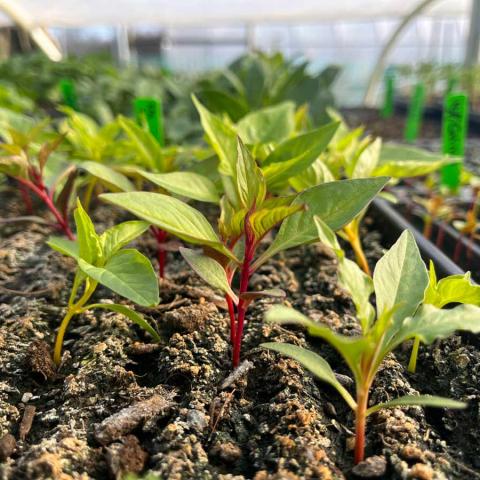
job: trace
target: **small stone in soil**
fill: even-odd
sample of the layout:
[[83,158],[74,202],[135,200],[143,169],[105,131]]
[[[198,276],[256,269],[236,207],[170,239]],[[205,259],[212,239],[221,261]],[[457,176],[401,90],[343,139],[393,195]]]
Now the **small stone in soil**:
[[218,312],[217,307],[212,303],[207,303],[200,305],[193,305],[179,308],[175,310],[164,313],[164,319],[168,327],[169,328],[174,331],[179,331],[192,332],[204,329],[207,322],[210,316]]
[[219,458],[227,463],[234,463],[238,461],[242,455],[242,451],[238,445],[232,442],[225,442],[223,443],[218,443],[213,446],[210,452],[211,455]]
[[30,431],[33,421],[35,415],[36,407],[32,405],[26,405],[24,412],[19,428],[19,437],[23,442],[27,436]]
[[432,468],[427,465],[420,463],[416,463],[410,470],[409,474],[409,478],[413,479],[422,480],[431,480],[433,477],[433,472]]
[[352,469],[352,473],[358,477],[363,478],[380,478],[384,476],[386,472],[387,467],[387,463],[385,457],[381,456],[372,456],[363,461],[359,463]]
[[0,462],[4,462],[6,460],[15,452],[16,448],[16,441],[13,435],[9,433],[0,438]]
[[109,471],[113,478],[118,479],[124,478],[125,474],[130,473],[139,473],[144,469],[148,454],[141,447],[139,441],[135,435],[128,435],[120,440],[122,442],[116,442],[110,445],[107,449],[106,458]]
[[129,433],[141,424],[168,411],[173,404],[172,399],[173,395],[165,391],[160,394],[156,394],[145,400],[136,403],[119,411],[119,412],[103,420],[95,429],[95,439],[101,444],[106,445],[115,440],[117,440]]
[[53,380],[56,376],[56,368],[52,358],[50,346],[44,340],[36,340],[29,345],[27,356],[27,364],[29,368],[33,373],[41,375],[46,380]]

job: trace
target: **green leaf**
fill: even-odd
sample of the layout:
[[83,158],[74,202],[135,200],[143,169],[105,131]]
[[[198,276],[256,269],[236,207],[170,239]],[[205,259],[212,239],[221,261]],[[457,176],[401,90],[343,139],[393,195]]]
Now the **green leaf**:
[[427,174],[436,171],[441,167],[449,163],[458,162],[460,159],[450,157],[440,154],[432,153],[422,149],[414,147],[395,144],[385,144],[382,148],[378,165],[373,172],[373,176],[386,175],[396,178],[419,176]]
[[327,327],[317,324],[301,313],[293,309],[282,306],[275,306],[266,312],[265,321],[280,324],[294,324],[306,327],[309,334],[313,336],[322,338],[332,345],[341,355],[358,381],[362,378],[361,365],[361,361],[363,354],[367,347],[369,342],[368,338],[362,337],[346,336],[335,333]]
[[5,174],[5,175],[13,177],[28,178],[28,163],[27,158],[23,155],[12,155],[10,156],[4,156],[0,157],[0,174]]
[[159,302],[159,293],[157,277],[149,260],[139,252],[133,249],[126,249],[113,254],[103,267],[97,267],[79,258],[78,262],[81,269],[86,275],[110,289],[116,293],[142,306],[153,306]]
[[380,158],[380,154],[382,143],[381,137],[377,139],[366,146],[360,154],[356,160],[352,171],[349,177],[354,178],[364,178],[371,177],[374,170],[379,162]]
[[261,109],[248,114],[241,119],[236,126],[237,132],[246,144],[254,145],[274,142],[277,143],[289,137],[294,130],[295,126],[294,122],[295,110],[295,104],[292,102],[285,102],[274,106]]
[[212,112],[218,114],[225,113],[235,122],[239,120],[248,113],[249,110],[247,105],[239,99],[220,90],[215,90],[203,90],[198,92],[198,96],[203,104]]
[[51,248],[64,255],[77,259],[79,258],[79,246],[77,241],[68,240],[68,239],[61,237],[54,236],[50,236],[47,242],[46,242]]
[[326,360],[317,354],[308,350],[294,345],[283,343],[275,343],[264,343],[259,346],[275,351],[288,356],[295,360],[321,380],[329,384],[335,388],[345,400],[352,410],[355,410],[357,406],[355,401],[349,393],[340,383],[336,378],[332,369]]
[[212,258],[200,253],[198,253],[191,249],[181,247],[179,250],[182,256],[196,273],[206,282],[213,287],[218,289],[229,295],[236,305],[238,303],[238,298],[231,288],[227,278],[225,270],[222,265]]
[[104,231],[102,235],[100,235],[100,242],[102,246],[104,257],[106,259],[110,258],[110,256],[118,251],[133,240],[143,234],[150,226],[149,222],[141,221],[128,221],[114,226]]
[[298,204],[296,205],[286,206],[282,206],[271,208],[261,208],[250,215],[249,220],[251,226],[254,234],[257,241],[261,239],[267,233],[280,223],[290,216],[301,210],[304,210],[304,205]]
[[409,231],[405,230],[397,241],[377,263],[374,271],[373,278],[375,289],[378,318],[384,311],[389,310],[398,305],[393,315],[395,321],[401,320],[414,314],[424,297],[424,293],[428,283],[427,271],[413,236]]
[[407,340],[415,337],[419,338],[422,343],[429,344],[438,339],[446,338],[456,331],[468,331],[474,333],[480,333],[480,308],[472,305],[460,305],[451,309],[440,309],[430,305],[422,305],[418,310],[413,317],[409,317],[399,324],[398,328],[390,342],[391,345],[390,350]]
[[450,303],[459,303],[470,304],[480,306],[480,286],[472,283],[470,272],[468,272],[464,275],[452,275],[437,281],[434,265],[430,260],[429,283],[425,293],[424,304],[430,304],[440,308]]
[[306,204],[308,210],[299,212],[287,218],[281,225],[279,231],[271,245],[258,259],[254,264],[255,269],[269,258],[283,250],[312,242],[318,240],[318,231],[313,219],[316,215],[334,231],[343,227],[364,210],[377,193],[381,190],[389,179],[384,177],[378,178],[347,180],[325,183],[304,191],[297,196],[292,205]]
[[313,220],[314,220],[317,230],[319,241],[324,245],[328,247],[333,250],[339,260],[343,259],[346,256],[338,241],[338,239],[334,231],[318,216],[314,216]]
[[249,210],[254,206],[260,206],[265,198],[266,192],[266,183],[262,172],[256,163],[252,156],[239,137],[237,137],[237,148],[238,156],[236,166],[236,185],[241,207]]
[[302,172],[289,180],[290,184],[295,191],[300,192],[304,190],[315,186],[319,184],[334,181],[335,179],[332,173],[321,159],[322,158],[317,158],[313,163]]
[[124,305],[118,304],[111,304],[97,303],[86,306],[83,310],[95,309],[98,308],[112,311],[123,315],[130,319],[134,323],[136,324],[151,335],[155,342],[159,342],[161,339],[159,335],[156,331],[142,315],[138,313]]
[[202,126],[207,135],[212,146],[219,158],[220,162],[219,169],[222,174],[230,176],[234,175],[237,156],[237,146],[236,133],[233,127],[224,122],[223,120],[210,112],[202,105],[194,95],[192,95],[192,100],[200,116]]
[[290,177],[299,174],[312,164],[325,149],[328,145],[338,127],[338,123],[334,122],[312,131],[287,140],[279,145],[262,163],[262,169],[266,179],[269,188],[275,188],[288,181]]
[[370,296],[374,290],[373,282],[371,277],[361,270],[357,263],[347,258],[340,260],[338,275],[339,285],[347,291],[350,295],[357,311],[357,315],[362,327],[362,331],[366,332],[373,322],[375,318],[375,311],[369,300]]
[[78,251],[79,257],[88,263],[93,264],[102,256],[102,251],[100,241],[92,221],[82,206],[79,199],[77,199],[77,207],[74,212],[74,216],[77,233],[77,239],[79,247]]
[[385,408],[393,408],[401,406],[422,406],[439,408],[460,409],[466,408],[467,404],[463,402],[458,401],[443,397],[427,395],[406,395],[387,402],[381,403],[373,406],[367,410],[366,414],[369,415]]
[[215,184],[206,176],[191,172],[152,173],[141,170],[138,172],[146,179],[171,193],[192,199],[200,201],[219,204],[220,199]]
[[145,130],[134,121],[125,117],[120,116],[118,119],[119,124],[126,134],[141,164],[147,166],[150,170],[163,172],[166,166],[163,157],[161,146],[153,135],[149,131]]
[[123,193],[101,194],[100,198],[124,209],[179,238],[191,243],[209,246],[233,260],[238,261],[228,249],[222,243],[206,218],[197,210],[185,203],[170,196],[157,193],[145,192],[129,192]]
[[83,161],[77,163],[78,167],[86,171],[91,175],[98,179],[111,190],[116,191],[134,191],[135,187],[134,186],[127,177],[115,170],[103,164],[91,161]]

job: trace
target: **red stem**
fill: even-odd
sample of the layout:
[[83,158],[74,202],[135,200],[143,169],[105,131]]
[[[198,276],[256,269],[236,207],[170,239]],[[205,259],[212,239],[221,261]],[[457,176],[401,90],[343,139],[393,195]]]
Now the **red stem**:
[[225,295],[226,302],[227,302],[230,320],[230,336],[231,346],[235,345],[236,325],[235,313],[234,306],[232,298],[228,295]]
[[255,251],[255,238],[250,226],[248,213],[245,219],[245,248],[244,259],[242,267],[240,279],[239,300],[237,311],[237,319],[236,332],[233,347],[233,368],[235,368],[239,365],[240,359],[241,346],[243,334],[244,323],[246,311],[249,303],[242,299],[240,296],[248,290],[248,285],[251,273],[250,269],[250,265],[253,259]]
[[436,245],[438,248],[442,248],[443,246],[444,239],[445,235],[445,230],[443,222],[442,222],[439,227],[436,240]]
[[33,208],[31,199],[29,194],[28,191],[24,185],[20,183],[19,186],[21,195],[24,203],[25,209],[27,214],[32,214],[33,212]]
[[37,187],[34,183],[19,177],[16,177],[17,181],[22,185],[30,190],[38,196],[45,204],[49,209],[54,216],[57,222],[58,226],[65,234],[69,240],[75,240],[75,237],[69,227],[67,219],[61,214],[54,204],[52,199],[44,184],[40,183]]
[[368,403],[368,389],[366,392],[360,391],[357,396],[357,409],[356,414],[355,437],[355,446],[354,459],[355,465],[364,460],[365,444],[366,415]]
[[165,278],[166,252],[163,248],[163,244],[165,241],[168,233],[156,227],[152,226],[151,230],[157,241],[157,256],[159,267],[159,275],[161,279]]

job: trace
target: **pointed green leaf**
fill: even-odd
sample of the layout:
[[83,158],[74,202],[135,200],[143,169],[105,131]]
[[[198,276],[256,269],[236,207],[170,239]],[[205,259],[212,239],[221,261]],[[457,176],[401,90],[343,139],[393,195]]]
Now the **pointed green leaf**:
[[262,172],[256,163],[252,156],[239,137],[237,137],[237,150],[238,156],[236,166],[236,185],[241,207],[250,210],[254,205],[259,206],[265,198],[266,192],[266,183]]
[[356,160],[352,171],[349,177],[354,178],[364,178],[371,177],[373,172],[378,164],[379,162],[382,143],[381,137],[377,139],[369,144],[362,150],[360,154]]
[[294,177],[290,178],[289,182],[295,191],[299,192],[323,183],[334,181],[336,181],[332,173],[320,157],[316,159],[313,163],[302,172]]
[[395,305],[399,305],[393,316],[394,320],[401,320],[414,314],[424,297],[424,293],[428,283],[428,277],[425,265],[422,259],[414,238],[410,231],[405,230],[397,241],[377,263],[374,271],[373,278],[375,289],[377,308],[377,314],[380,318],[383,311],[392,309]]
[[93,223],[88,215],[83,208],[78,198],[77,201],[77,207],[74,212],[74,216],[77,233],[77,239],[79,247],[79,257],[88,263],[95,264],[98,258],[102,257],[102,252],[99,238],[95,230]]
[[295,360],[321,380],[331,385],[340,393],[352,410],[356,410],[356,402],[348,392],[339,382],[336,378],[334,373],[327,361],[317,354],[308,350],[294,345],[283,343],[275,343],[264,343],[259,346],[281,353],[288,356]]
[[118,304],[111,304],[97,303],[86,306],[83,310],[95,309],[98,308],[112,311],[123,315],[130,319],[134,323],[150,334],[155,342],[159,342],[161,339],[159,335],[156,331],[144,317],[140,314],[135,311],[124,305]]
[[233,177],[237,158],[237,146],[236,133],[233,127],[229,125],[220,118],[213,114],[202,105],[194,95],[192,95],[192,100],[200,116],[202,126],[207,135],[212,146],[219,158],[220,162],[219,169],[222,174]]
[[21,155],[4,156],[0,157],[0,174],[4,174],[13,177],[28,178],[28,162],[25,156],[23,154]]
[[468,331],[474,333],[480,333],[480,307],[469,305],[460,305],[451,309],[440,309],[430,305],[422,305],[413,317],[409,317],[404,320],[398,325],[398,329],[390,342],[394,347],[409,339],[416,337],[423,343],[429,344],[438,339],[446,338],[451,335],[456,331]]
[[396,178],[410,177],[424,175],[438,170],[444,165],[454,162],[458,162],[458,158],[453,158],[440,154],[432,153],[420,148],[395,144],[387,144],[382,147],[379,162],[372,175],[387,175]]
[[269,188],[275,188],[281,186],[293,176],[299,174],[312,164],[325,149],[328,145],[338,127],[338,123],[330,123],[318,129],[287,140],[279,145],[265,160],[262,164],[262,169]]
[[336,231],[348,223],[367,207],[370,202],[386,183],[389,178],[379,177],[367,179],[344,180],[322,184],[300,193],[293,201],[292,205],[306,204],[308,210],[299,212],[287,218],[281,225],[279,231],[271,245],[259,258],[254,265],[255,269],[272,256],[283,250],[312,242],[318,240],[318,232],[313,217],[318,215],[332,230]]
[[116,191],[131,191],[136,190],[134,186],[126,176],[111,168],[103,164],[91,161],[83,161],[77,163],[78,167],[86,171],[92,176],[97,178],[111,190]]
[[51,248],[64,255],[69,256],[75,259],[79,259],[79,246],[77,241],[72,241],[65,238],[64,237],[50,236],[47,242],[46,242]]
[[157,277],[149,260],[138,251],[131,249],[126,249],[113,254],[103,267],[97,267],[90,264],[81,258],[78,260],[80,268],[86,275],[110,289],[116,293],[142,306],[153,306],[159,302],[159,293]]
[[261,144],[274,142],[277,143],[289,137],[294,130],[295,126],[294,122],[295,106],[294,102],[285,102],[274,106],[261,109],[248,114],[239,121],[236,126],[237,132],[245,143],[251,145]]
[[298,204],[299,205],[282,206],[271,208],[262,208],[256,211],[249,217],[249,221],[256,239],[260,239],[277,225],[290,216],[299,211],[304,210],[304,205]]
[[151,192],[129,192],[123,193],[101,194],[100,198],[124,209],[179,238],[188,242],[195,244],[205,245],[217,250],[232,260],[236,260],[228,249],[223,245],[207,219],[198,211],[184,202],[170,196]]
[[161,146],[152,134],[140,126],[134,121],[125,117],[120,116],[118,119],[119,124],[126,134],[136,154],[140,164],[147,166],[150,169],[156,171],[164,171],[165,167]]
[[463,402],[458,401],[443,397],[427,395],[406,395],[393,400],[375,405],[367,410],[366,414],[369,415],[385,408],[393,408],[401,406],[422,406],[438,408],[461,409],[466,408],[467,404]]
[[357,381],[362,378],[361,365],[362,356],[367,347],[369,342],[367,338],[363,337],[346,336],[334,333],[330,328],[321,325],[314,322],[304,315],[293,309],[282,306],[275,306],[268,310],[265,316],[266,321],[279,324],[293,324],[305,326],[310,335],[322,338],[332,345],[338,351],[345,361],[354,375]]
[[472,283],[470,272],[468,272],[464,275],[452,275],[437,281],[434,265],[430,260],[429,283],[425,293],[424,303],[433,305],[440,308],[450,303],[459,303],[470,304],[480,306],[480,286]]
[[363,272],[357,263],[344,257],[339,263],[339,268],[338,275],[339,285],[347,291],[350,295],[357,311],[357,315],[362,327],[362,331],[366,332],[373,322],[375,318],[375,311],[369,300],[370,296],[374,290],[373,282],[370,276]]
[[146,179],[171,193],[192,199],[205,202],[214,203],[219,203],[220,198],[214,183],[206,176],[191,172],[151,173],[140,169],[139,173]]
[[114,226],[104,231],[102,235],[100,235],[100,243],[101,243],[104,255],[104,259],[108,259],[111,255],[115,253],[125,246],[133,240],[143,234],[150,226],[149,222],[141,221],[128,221]]
[[238,298],[231,288],[227,278],[225,270],[222,265],[212,258],[191,249],[181,247],[179,250],[182,256],[196,273],[206,282],[213,287],[218,289],[229,295],[236,305],[238,303]]

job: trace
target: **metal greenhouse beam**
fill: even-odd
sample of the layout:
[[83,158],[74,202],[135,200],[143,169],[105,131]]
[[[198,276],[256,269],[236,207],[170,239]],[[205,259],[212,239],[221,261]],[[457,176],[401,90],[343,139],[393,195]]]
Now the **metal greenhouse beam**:
[[479,60],[480,46],[480,0],[472,0],[472,4],[470,20],[470,26],[465,57],[465,65],[469,66],[477,64]]
[[375,106],[375,96],[378,84],[382,79],[388,57],[406,28],[410,25],[412,21],[428,7],[437,0],[423,0],[409,13],[406,15],[396,28],[387,42],[384,46],[380,54],[370,77],[364,98],[364,104],[367,106]]
[[36,25],[28,11],[23,8],[19,5],[17,0],[0,0],[0,10],[4,11],[12,20],[15,24],[27,32],[42,51],[53,61],[60,61],[62,58],[62,53],[59,47],[46,29],[37,25]]

